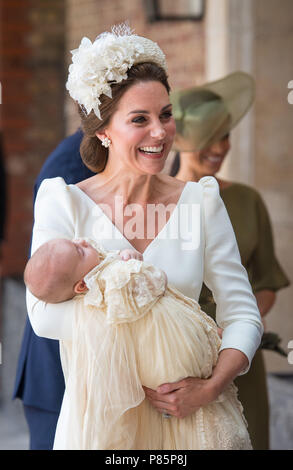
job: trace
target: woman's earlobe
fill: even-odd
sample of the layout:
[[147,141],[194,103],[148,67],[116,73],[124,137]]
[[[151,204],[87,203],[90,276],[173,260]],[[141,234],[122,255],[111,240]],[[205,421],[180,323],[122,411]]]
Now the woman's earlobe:
[[102,132],[96,131],[95,134],[97,138],[101,141],[102,139],[106,137],[106,136],[105,132]]
[[88,290],[88,289],[84,281],[85,280],[81,280],[77,282],[74,286],[74,292],[77,294],[82,293]]
[[97,139],[98,138],[101,142],[101,143],[105,148],[109,148],[111,144],[112,143],[110,138],[103,132],[102,133],[96,132]]

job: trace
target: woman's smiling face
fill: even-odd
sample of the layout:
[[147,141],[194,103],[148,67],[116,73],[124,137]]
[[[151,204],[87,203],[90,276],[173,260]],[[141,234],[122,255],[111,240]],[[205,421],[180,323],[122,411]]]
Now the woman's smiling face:
[[119,102],[118,106],[109,123],[105,128],[103,133],[97,133],[98,138],[107,137],[112,141],[109,150],[109,161],[113,160],[118,167],[144,174],[157,174],[163,169],[166,159],[171,149],[176,130],[175,123],[172,114],[172,108],[166,88],[158,81],[145,81],[134,84],[124,93]]
[[221,139],[211,145],[207,148],[202,150],[197,153],[195,159],[197,163],[204,175],[209,175],[214,176],[221,168],[223,162],[226,156],[230,149],[230,144],[229,135],[226,135]]
[[215,176],[219,172],[224,161],[226,156],[230,149],[230,144],[229,133],[222,138],[204,149],[198,151],[190,152],[180,152],[181,157],[180,162],[188,161],[190,166],[194,169],[199,178],[206,176]]

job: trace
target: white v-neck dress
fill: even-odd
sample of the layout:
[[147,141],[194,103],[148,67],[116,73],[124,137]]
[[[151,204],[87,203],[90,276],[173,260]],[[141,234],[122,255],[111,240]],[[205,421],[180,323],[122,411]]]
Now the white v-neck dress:
[[[242,351],[247,357],[250,363],[256,350],[259,346],[263,330],[259,312],[244,268],[241,264],[238,248],[232,227],[224,205],[220,197],[217,181],[212,177],[204,177],[198,183],[190,182],[185,185],[176,207],[165,226],[144,251],[144,260],[162,269],[167,275],[169,285],[174,286],[186,296],[198,301],[203,281],[212,290],[217,306],[216,320],[219,326],[224,329],[221,349],[232,348]],[[89,237],[101,243],[106,250],[130,248],[131,244],[119,231],[98,205],[75,185],[66,185],[63,179],[59,177],[43,181],[38,192],[35,207],[35,220],[32,244],[32,254],[40,245],[53,238],[68,238]],[[27,307],[32,326],[37,335],[69,342],[73,336],[73,320],[78,303],[73,300],[57,304],[47,304],[37,299],[27,289]],[[63,448],[61,432],[55,441],[54,448]],[[66,405],[61,418],[66,420]]]

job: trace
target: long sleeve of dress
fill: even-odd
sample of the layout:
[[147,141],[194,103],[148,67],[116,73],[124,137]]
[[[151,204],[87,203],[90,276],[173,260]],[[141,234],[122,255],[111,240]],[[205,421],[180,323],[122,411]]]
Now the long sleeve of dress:
[[205,244],[204,277],[204,282],[212,292],[217,306],[216,315],[216,320],[219,326],[224,329],[222,340],[221,350],[231,348],[242,351],[247,357],[249,361],[249,366],[243,373],[248,371],[253,357],[260,343],[263,329],[259,312],[248,278],[246,270],[242,265],[236,240],[232,226],[224,204],[220,196],[218,184],[214,177],[204,177],[199,181],[203,187],[204,218],[203,216]]
[[[54,238],[65,238],[70,239],[74,238],[73,208],[71,205],[69,191],[62,178],[47,179],[42,182],[37,195],[34,212],[34,223],[31,252],[32,255],[42,244]],[[75,307],[75,301],[71,300],[56,304],[49,304],[39,300],[27,289],[26,294],[27,310],[33,330],[39,336],[58,340],[71,339],[72,319],[73,310]]]

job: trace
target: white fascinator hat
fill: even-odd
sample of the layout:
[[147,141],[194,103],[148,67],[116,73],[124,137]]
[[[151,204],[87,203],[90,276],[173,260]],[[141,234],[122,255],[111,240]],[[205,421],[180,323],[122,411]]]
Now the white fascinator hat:
[[127,78],[127,71],[135,64],[146,62],[152,62],[167,70],[165,56],[158,44],[149,39],[134,34],[127,23],[120,25],[114,26],[110,32],[105,32],[101,34],[92,43],[89,38],[85,37],[81,40],[79,47],[71,52],[72,56],[72,62],[69,68],[69,73],[66,87],[70,95],[81,107],[86,114],[90,114],[92,110],[100,120],[101,118],[99,107],[101,103],[99,98],[103,94],[112,98],[111,84],[118,83]]

